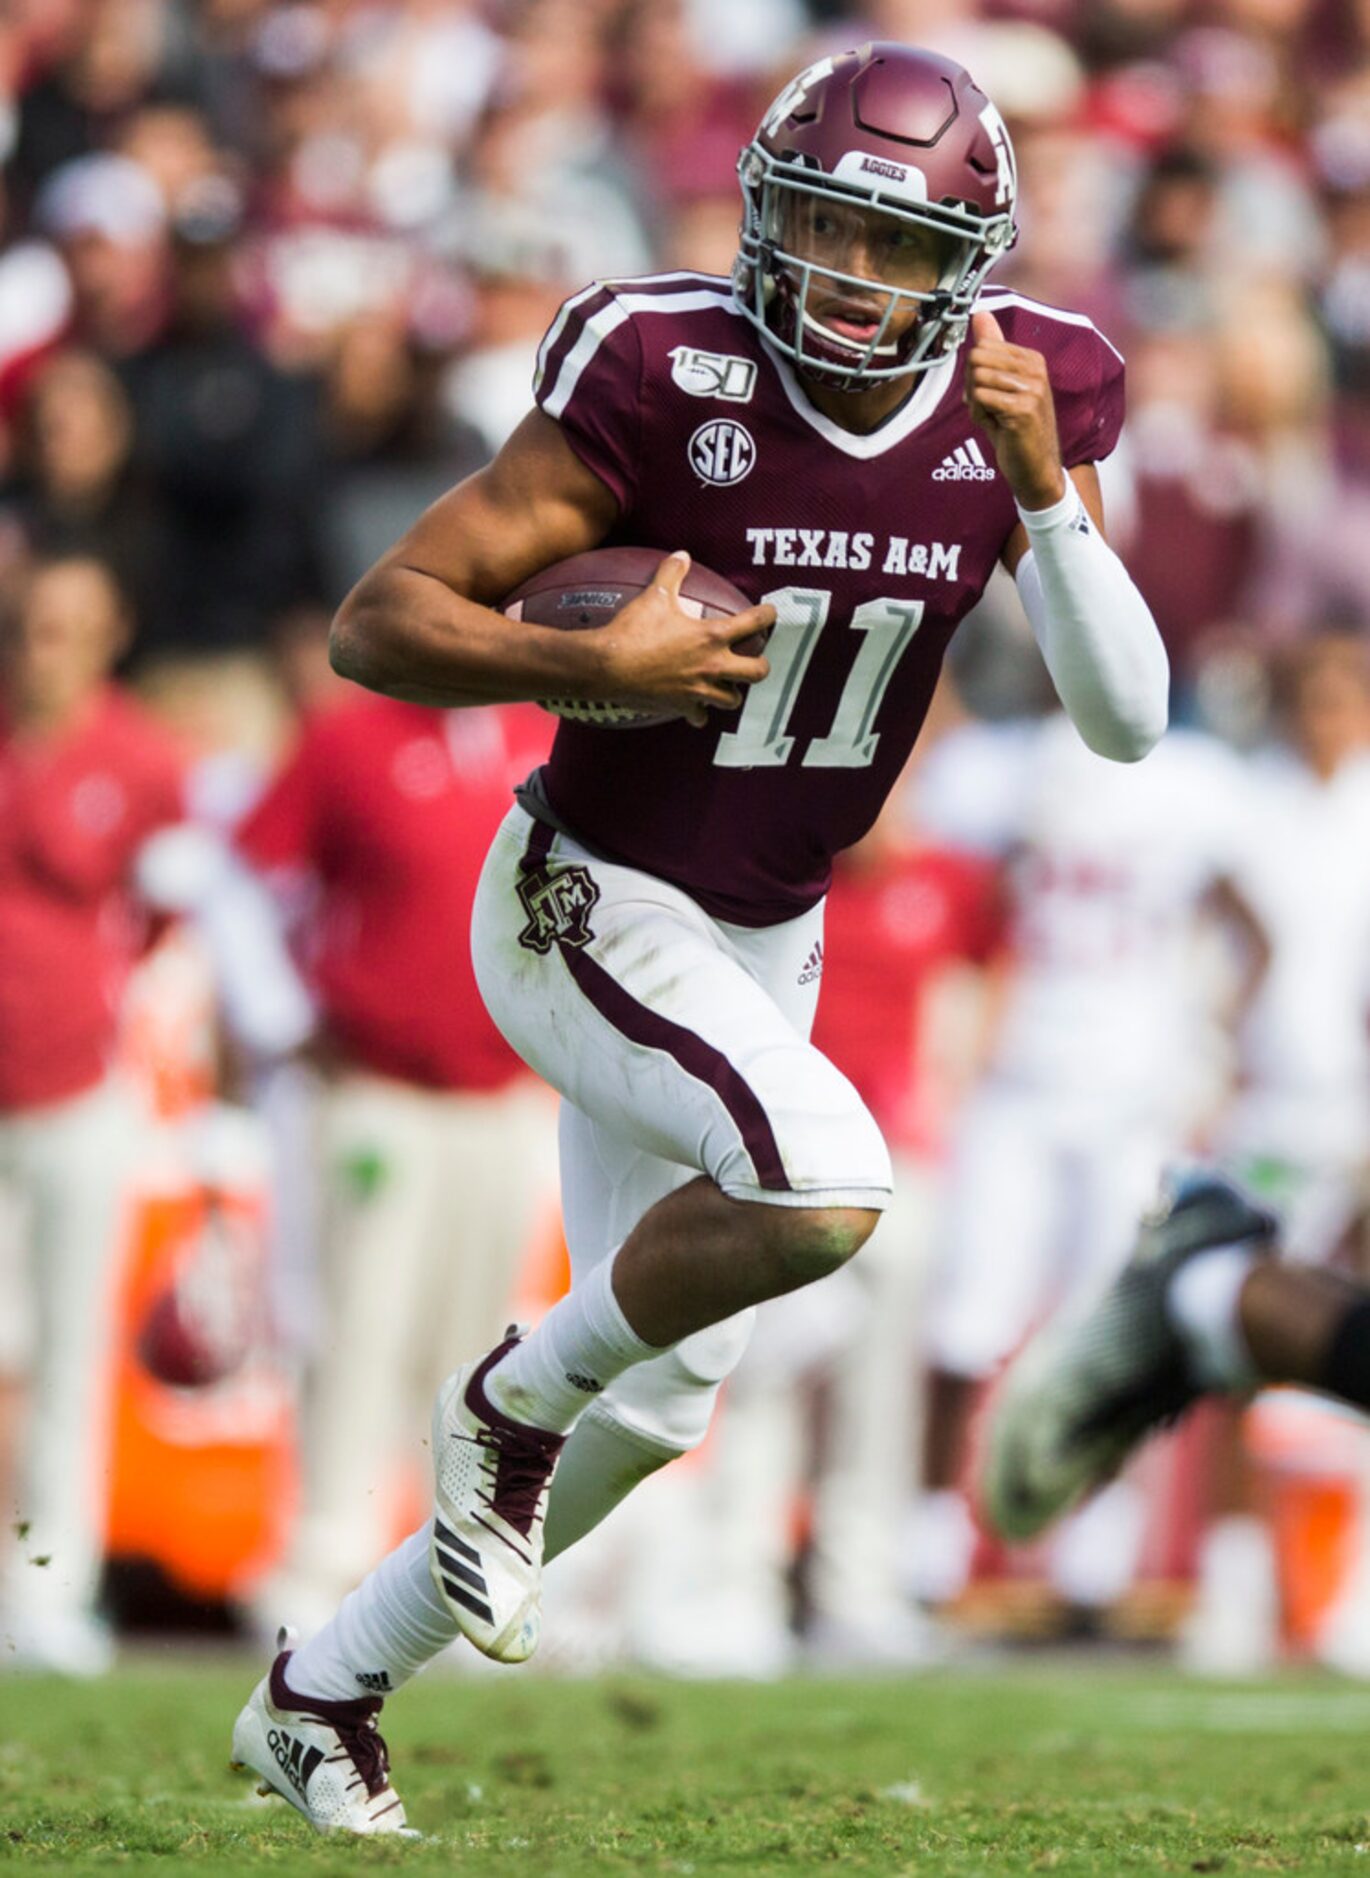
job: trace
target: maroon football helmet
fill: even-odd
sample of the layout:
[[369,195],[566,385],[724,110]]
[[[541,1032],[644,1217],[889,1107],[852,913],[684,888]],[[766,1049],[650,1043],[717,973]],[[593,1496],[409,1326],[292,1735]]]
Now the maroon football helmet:
[[[740,309],[775,349],[823,381],[850,389],[924,370],[960,346],[980,286],[991,265],[1015,240],[1016,169],[1012,148],[999,113],[961,65],[940,56],[895,43],[875,43],[813,64],[784,87],[738,160],[745,214],[732,291]],[[840,261],[859,242],[863,271],[848,271]],[[919,316],[901,333],[899,310],[912,302]],[[820,302],[836,308],[820,321],[814,309]]]

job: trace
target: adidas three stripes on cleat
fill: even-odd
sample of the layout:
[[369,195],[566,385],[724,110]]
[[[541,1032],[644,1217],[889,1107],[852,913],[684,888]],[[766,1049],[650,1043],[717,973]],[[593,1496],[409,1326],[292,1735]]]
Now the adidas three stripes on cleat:
[[512,1327],[504,1341],[482,1360],[458,1370],[440,1389],[434,1412],[435,1515],[430,1546],[430,1568],[438,1593],[468,1640],[485,1655],[513,1664],[532,1656],[540,1637],[540,1578],[547,1493],[565,1437],[512,1420],[495,1407],[484,1390],[489,1371],[517,1344],[520,1335]]

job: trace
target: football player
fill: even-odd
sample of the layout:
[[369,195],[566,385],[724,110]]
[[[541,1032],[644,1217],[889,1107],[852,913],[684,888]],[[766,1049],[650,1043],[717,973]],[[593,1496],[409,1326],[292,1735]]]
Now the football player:
[[[1269,944],[1269,965],[1237,1030],[1236,1094],[1210,1145],[1220,1162],[1280,1217],[1283,1256],[1312,1264],[1353,1263],[1370,1170],[1370,695],[1370,650],[1359,635],[1330,630],[1313,633],[1279,660],[1274,670],[1281,739],[1245,768],[1243,838],[1235,854],[1234,884],[1258,915]],[[1223,1454],[1213,1515],[1199,1547],[1195,1601],[1180,1635],[1185,1666],[1216,1675],[1255,1673],[1273,1660],[1278,1649],[1274,1535],[1241,1457],[1240,1405],[1223,1422]],[[1336,1648],[1344,1665],[1353,1634],[1368,1636],[1364,1584],[1349,1584],[1339,1606]]]
[[[1061,699],[1087,744],[1118,761],[1143,757],[1167,721],[1168,664],[1151,615],[1104,536],[1096,463],[1114,447],[1122,417],[1122,359],[1086,318],[983,286],[1015,235],[1015,159],[1000,115],[961,66],[900,44],[876,44],[816,62],[784,88],[741,155],[742,243],[732,280],[680,273],[591,286],[565,304],[542,344],[532,411],[491,465],[438,502],[354,589],[334,624],[337,669],[375,690],[445,706],[568,697],[674,714],[673,722],[625,733],[564,721],[549,761],[520,792],[487,861],[472,924],[475,973],[492,1015],[518,1052],[562,1094],[562,1191],[574,1285],[530,1336],[511,1335],[447,1382],[435,1409],[436,1516],[374,1571],[302,1651],[282,1652],[238,1720],[234,1753],[322,1828],[393,1832],[404,1822],[374,1727],[380,1700],[460,1633],[485,1655],[515,1663],[537,1647],[541,1558],[589,1531],[641,1479],[703,1438],[718,1387],[743,1350],[752,1306],[831,1272],[859,1249],[890,1196],[889,1156],[853,1086],[808,1042],[830,858],[869,829],[921,726],[949,638],[1001,560],[1013,571]],[[533,572],[608,542],[669,547],[652,585],[601,629],[575,633],[512,624],[494,609]],[[729,619],[696,620],[677,601],[690,556],[737,584],[755,603]],[[737,649],[759,629],[771,629],[764,655]]]
[[1112,1475],[1151,1432],[1172,1422],[1205,1393],[1239,1397],[1269,1383],[1295,1383],[1370,1411],[1370,1288],[1332,1270],[1277,1260],[1280,1231],[1277,1219],[1232,1183],[1197,1169],[1174,1179],[1156,1212],[1144,1221],[1130,1262],[1084,1315],[1048,1326],[1015,1362],[991,1416],[982,1489],[983,1506],[994,1529],[1010,1541],[1031,1538]]
[[[911,1527],[914,1588],[932,1603],[952,1602],[966,1586],[977,1539],[961,1487],[973,1411],[987,1384],[1047,1309],[1093,1293],[1125,1263],[1141,1211],[1186,1135],[1195,1103],[1194,939],[1202,917],[1218,919],[1250,963],[1240,990],[1249,1003],[1268,950],[1267,936],[1230,878],[1244,851],[1243,766],[1229,750],[1194,731],[1176,730],[1140,768],[1105,764],[1087,751],[1059,712],[1035,724],[970,725],[941,740],[920,773],[921,816],[940,837],[1001,854],[1012,968],[1001,988],[985,1072],[958,1119],[934,1253],[925,1332],[929,1363],[923,1497]],[[1048,1566],[1063,1602],[1096,1612],[1126,1591],[1142,1535],[1143,1501],[1125,1482],[1058,1534]]]

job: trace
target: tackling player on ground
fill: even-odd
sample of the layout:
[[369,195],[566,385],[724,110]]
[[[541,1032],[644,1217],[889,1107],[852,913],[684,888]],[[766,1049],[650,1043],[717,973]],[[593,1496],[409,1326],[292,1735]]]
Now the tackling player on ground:
[[[1278,1169],[1282,1224],[1237,1188],[1201,1171],[1182,1178],[1141,1234],[1131,1263],[1083,1317],[1048,1328],[1014,1364],[991,1422],[983,1496],[992,1523],[1008,1538],[1028,1538],[1111,1476],[1145,1437],[1208,1392],[1241,1399],[1267,1383],[1296,1383],[1370,1410],[1370,1291],[1337,1272],[1305,1262],[1329,1259],[1354,1216],[1357,1155],[1364,1147],[1367,1066],[1365,932],[1370,900],[1365,841],[1370,680],[1363,643],[1332,633],[1308,640],[1289,663],[1289,750],[1262,763],[1248,784],[1260,837],[1235,858],[1234,883],[1269,936],[1272,956],[1242,1025],[1245,1084],[1224,1129],[1226,1153],[1253,1181]],[[1250,1649],[1254,1612],[1223,1612],[1233,1590],[1202,1575],[1198,1611],[1204,1621],[1225,1626],[1214,1647]]]
[[[860,1248],[890,1196],[890,1158],[855,1089],[808,1042],[818,983],[804,968],[819,938],[832,855],[870,828],[920,729],[950,635],[1001,561],[1012,569],[1062,702],[1092,749],[1124,762],[1144,756],[1167,720],[1167,662],[1150,613],[1104,538],[1096,462],[1114,447],[1122,417],[1122,360],[1084,317],[981,287],[1016,235],[1014,158],[999,114],[959,65],[889,43],[818,62],[786,86],[741,157],[742,245],[733,281],[679,274],[591,287],[566,304],[543,344],[532,411],[491,466],[435,505],[353,591],[334,626],[338,669],[375,690],[448,707],[557,696],[677,713],[676,722],[624,733],[563,722],[550,761],[522,790],[489,856],[475,910],[472,953],[483,997],[514,1048],[562,1094],[562,1195],[574,1285],[530,1336],[512,1336],[448,1381],[435,1412],[436,1517],[375,1570],[301,1651],[283,1651],[237,1721],[234,1753],[321,1828],[380,1833],[404,1828],[375,1725],[380,1700],[460,1634],[491,1658],[519,1662],[538,1645],[541,1557],[588,1532],[640,1479],[703,1439],[719,1384],[742,1355],[753,1305],[828,1274]],[[606,543],[673,547],[653,585],[602,629],[573,633],[513,624],[493,609],[533,572]],[[733,619],[698,620],[676,603],[689,555],[756,599]],[[771,626],[764,657],[734,647]]]
[[988,1435],[982,1497],[990,1522],[1007,1540],[1028,1540],[1110,1478],[1150,1434],[1174,1421],[1205,1394],[1242,1396],[1268,1384],[1296,1383],[1370,1412],[1370,1288],[1335,1271],[1281,1262],[1278,1219],[1221,1176],[1199,1169],[1174,1177],[1158,1209],[1143,1224],[1131,1262],[1083,1315],[1047,1327],[1016,1360],[996,1404]]

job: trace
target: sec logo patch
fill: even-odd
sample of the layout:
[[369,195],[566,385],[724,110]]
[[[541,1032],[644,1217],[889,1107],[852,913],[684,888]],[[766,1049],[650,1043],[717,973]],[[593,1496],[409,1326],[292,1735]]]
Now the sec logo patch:
[[744,479],[753,468],[756,458],[756,445],[746,427],[732,420],[717,419],[701,425],[690,438],[687,453],[692,467],[703,481],[718,486],[732,485]]

